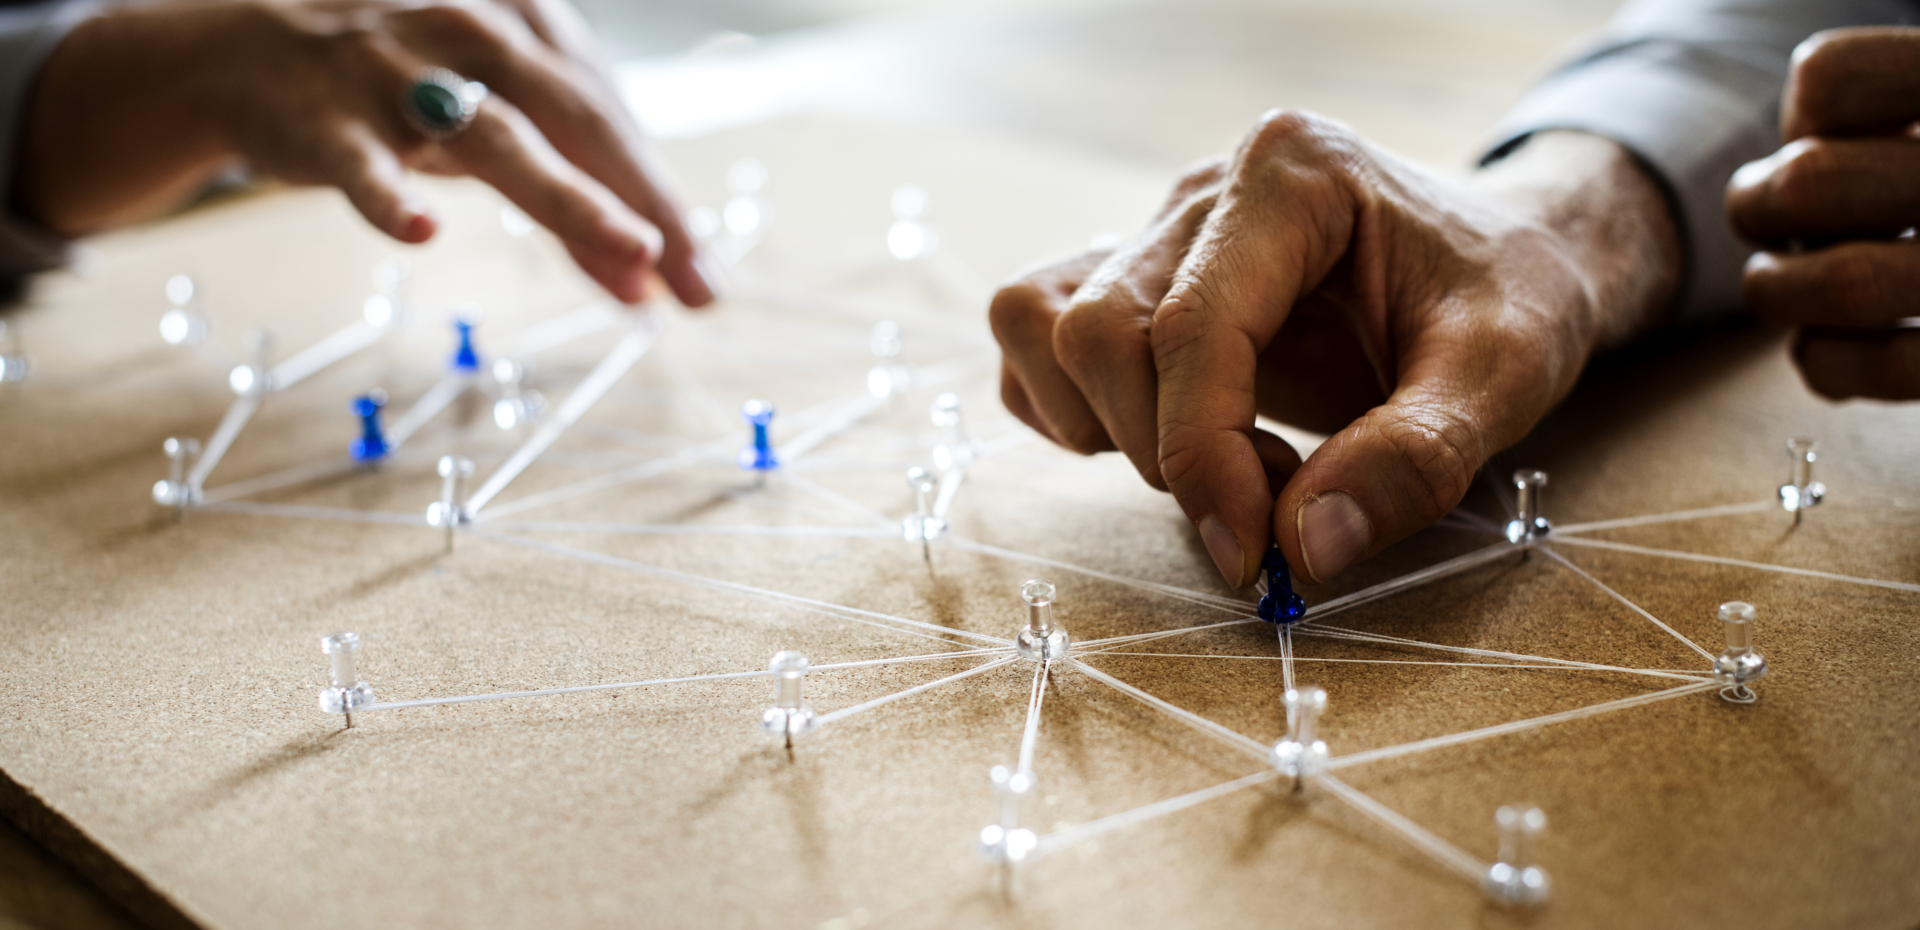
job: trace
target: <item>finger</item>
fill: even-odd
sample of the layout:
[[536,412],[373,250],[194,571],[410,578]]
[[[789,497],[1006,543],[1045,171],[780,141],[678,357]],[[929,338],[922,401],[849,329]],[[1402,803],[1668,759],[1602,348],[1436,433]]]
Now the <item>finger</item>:
[[340,126],[336,132],[323,134],[314,181],[336,185],[369,223],[395,239],[415,244],[427,241],[435,232],[437,224],[423,198],[413,191],[398,157],[365,124],[351,123]]
[[1889,241],[1851,241],[1804,254],[1757,253],[1748,260],[1743,278],[1743,294],[1747,305],[1763,322],[1778,326],[1812,325],[1829,327],[1879,328],[1904,318],[1920,316],[1920,242],[1904,239]]
[[1864,398],[1886,400],[1920,400],[1920,328],[1904,327],[1865,332],[1808,328],[1797,337],[1793,351],[1794,360],[1809,388],[1830,399]]
[[1899,133],[1920,119],[1920,29],[1889,27],[1832,30],[1815,34],[1795,50],[1792,70],[1783,96],[1782,133],[1789,142],[1810,135],[1866,135]]
[[1538,329],[1519,320],[1524,311],[1507,307],[1508,318],[1421,333],[1404,352],[1400,385],[1388,399],[1319,446],[1281,492],[1273,515],[1273,532],[1288,559],[1309,581],[1324,582],[1364,558],[1434,522],[1458,504],[1489,457],[1519,439],[1560,398],[1578,365],[1566,359],[1556,368],[1536,339],[1523,335]]
[[714,299],[713,285],[700,266],[696,245],[681,221],[679,207],[657,180],[664,175],[644,148],[635,125],[611,86],[603,86],[589,62],[576,62],[543,41],[523,21],[507,17],[490,4],[441,3],[420,6],[399,14],[400,31],[411,47],[435,60],[446,61],[468,78],[478,80],[517,106],[559,153],[610,190],[659,231],[663,245],[657,257],[659,271],[686,306],[703,306]]
[[1075,292],[1066,312],[1057,319],[1053,337],[1054,354],[1118,449],[1126,454],[1144,480],[1158,489],[1167,490],[1159,465],[1158,380],[1150,335],[1152,318],[1189,244],[1215,203],[1215,187],[1181,185],[1188,195],[1177,208],[1166,212],[1144,233],[1106,259]]
[[1353,236],[1354,186],[1339,182],[1356,153],[1345,129],[1306,114],[1276,113],[1266,116],[1239,151],[1224,190],[1178,269],[1151,323],[1151,341],[1158,378],[1158,437],[1161,475],[1198,530],[1224,578],[1238,587],[1252,582],[1269,539],[1273,497],[1252,438],[1256,413],[1255,381],[1258,355],[1280,329],[1294,303],[1325,276]]
[[1021,422],[1047,438],[1056,441],[1030,401],[1017,376],[1010,367],[1003,363],[1001,374],[1001,393],[1003,404]]
[[1769,244],[1822,237],[1889,237],[1920,223],[1920,141],[1901,139],[1844,139],[1806,138],[1790,143],[1768,157],[1742,166],[1730,180],[1727,198],[1728,215],[1737,232],[1753,242]]
[[489,97],[466,129],[439,144],[469,174],[491,185],[561,239],[582,269],[623,302],[636,303],[643,299],[646,273],[661,247],[660,234],[593,179],[556,152],[522,114],[505,101]]
[[1106,252],[1089,252],[1068,260],[1034,270],[997,292],[988,311],[992,330],[1003,351],[1003,363],[1017,380],[1041,431],[1062,446],[1086,455],[1114,449],[1113,443],[1079,389],[1062,368],[1054,353],[1054,325],[1088,272],[1106,256]]

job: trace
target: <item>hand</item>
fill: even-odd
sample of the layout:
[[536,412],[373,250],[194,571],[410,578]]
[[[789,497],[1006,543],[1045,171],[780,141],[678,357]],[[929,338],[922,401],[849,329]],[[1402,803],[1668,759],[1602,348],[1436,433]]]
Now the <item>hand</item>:
[[[655,266],[684,304],[702,306],[714,297],[674,203],[649,162],[643,139],[600,65],[575,14],[559,0],[515,0],[512,8],[484,0],[216,0],[121,6],[78,26],[51,55],[35,87],[17,185],[24,206],[58,232],[78,236],[172,204],[236,162],[291,183],[335,185],[374,226],[404,242],[425,242],[438,226],[404,169],[474,176],[490,184],[559,236],[583,270],[623,301],[642,300],[648,273]],[[402,95],[421,70],[444,66],[492,91],[467,128],[437,142],[414,129],[403,116]]]
[[1834,30],[1817,34],[1798,48],[1784,96],[1782,124],[1786,145],[1772,156],[1743,166],[1733,177],[1728,194],[1728,215],[1739,233],[1766,249],[1750,258],[1742,280],[1746,303],[1764,322],[1798,328],[1792,355],[1810,389],[1831,398],[1920,399],[1920,329],[1901,321],[1920,316],[1920,243],[1912,237],[1920,212],[1920,27]]
[[[1004,354],[1003,397],[1010,411],[1053,440],[1084,454],[1119,448],[1151,485],[1173,492],[1230,584],[1250,584],[1270,538],[1307,580],[1320,582],[1432,522],[1456,505],[1487,458],[1519,439],[1570,389],[1592,351],[1628,340],[1670,302],[1681,262],[1677,234],[1659,192],[1617,144],[1576,133],[1546,133],[1465,184],[1434,177],[1374,148],[1340,125],[1304,113],[1268,114],[1232,158],[1192,169],[1147,230],[1110,255],[1092,254],[1031,273],[996,296],[990,315]],[[1335,435],[1303,463],[1283,440],[1255,426],[1256,413]]]

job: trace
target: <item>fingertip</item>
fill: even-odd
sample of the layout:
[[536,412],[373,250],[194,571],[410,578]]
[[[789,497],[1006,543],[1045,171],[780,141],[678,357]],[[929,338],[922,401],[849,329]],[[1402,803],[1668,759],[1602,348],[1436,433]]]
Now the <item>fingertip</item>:
[[1223,578],[1234,588],[1242,588],[1251,582],[1253,573],[1258,564],[1249,565],[1248,553],[1252,547],[1243,545],[1237,534],[1220,518],[1209,514],[1200,518],[1196,525],[1203,543]]
[[428,241],[437,233],[437,220],[430,212],[410,209],[403,213],[398,229],[394,233],[395,238],[410,244],[420,244]]
[[1303,573],[1312,583],[1323,583],[1337,576],[1362,558],[1372,547],[1374,536],[1373,523],[1353,495],[1341,490],[1333,490],[1310,497],[1297,508],[1294,517],[1294,528],[1300,552]]

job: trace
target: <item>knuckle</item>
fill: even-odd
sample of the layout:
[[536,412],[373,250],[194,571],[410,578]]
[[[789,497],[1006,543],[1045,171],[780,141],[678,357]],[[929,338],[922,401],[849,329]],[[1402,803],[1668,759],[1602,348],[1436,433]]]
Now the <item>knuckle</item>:
[[1389,449],[1401,460],[1406,469],[1422,483],[1425,495],[1421,503],[1427,508],[1421,516],[1436,517],[1450,509],[1464,497],[1483,458],[1476,430],[1465,420],[1428,408],[1403,406],[1375,411],[1377,430]]
[[1301,159],[1311,159],[1325,155],[1334,149],[1346,131],[1341,125],[1311,112],[1297,109],[1279,108],[1263,113],[1246,139],[1239,164],[1243,172],[1248,165],[1282,153]]
[[1037,320],[1042,320],[1047,312],[1047,298],[1045,292],[1029,278],[1004,286],[996,292],[989,305],[988,314],[991,329],[997,340],[1004,345],[1025,338]]
[[497,46],[500,42],[500,35],[490,10],[473,3],[459,2],[439,2],[416,7],[411,14],[421,27],[437,38],[463,46]]
[[1791,79],[1797,91],[1821,95],[1831,88],[1844,54],[1847,35],[1846,30],[1826,30],[1814,34],[1803,41],[1793,50]]
[[1803,217],[1819,211],[1828,194],[1827,186],[1836,164],[1832,149],[1815,140],[1801,140],[1794,151],[1778,165],[1771,177],[1769,186],[1774,209],[1787,217]]
[[1111,312],[1112,308],[1103,301],[1095,303],[1078,303],[1054,321],[1053,344],[1056,357],[1064,369],[1076,375],[1107,366],[1133,342],[1143,347],[1146,342],[1145,320],[1138,317]]
[[1884,297],[1884,287],[1877,267],[1870,253],[1856,249],[1845,249],[1836,252],[1828,263],[1823,276],[1822,288],[1831,304],[1843,319],[1856,320],[1871,318]]

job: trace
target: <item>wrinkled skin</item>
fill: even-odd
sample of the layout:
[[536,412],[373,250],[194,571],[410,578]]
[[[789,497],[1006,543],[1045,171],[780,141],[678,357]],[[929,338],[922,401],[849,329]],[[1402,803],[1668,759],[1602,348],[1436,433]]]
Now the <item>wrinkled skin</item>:
[[1920,399],[1920,330],[1899,322],[1920,316],[1920,243],[1911,236],[1920,213],[1920,28],[1845,29],[1818,34],[1799,47],[1784,97],[1781,127],[1786,145],[1771,157],[1745,165],[1734,177],[1728,191],[1728,217],[1741,234],[1763,248],[1746,265],[1742,288],[1749,308],[1769,324],[1797,328],[1792,357],[1810,389],[1830,398]]
[[[425,242],[438,228],[429,206],[410,184],[407,169],[475,177],[493,186],[561,239],[582,269],[622,301],[639,302],[654,269],[689,307],[709,303],[714,295],[674,202],[649,158],[638,127],[615,93],[583,23],[564,0],[175,0],[116,8],[75,28],[53,52],[40,75],[29,107],[18,172],[19,205],[54,231],[73,237],[115,226],[173,206],[221,172],[239,166],[295,184],[337,186],[370,223],[402,242]],[[446,67],[491,89],[470,127],[443,141],[425,137],[403,117],[402,95],[427,67]]]
[[[1083,453],[1120,449],[1150,484],[1176,496],[1229,584],[1250,584],[1271,539],[1307,581],[1320,582],[1439,518],[1460,501],[1481,464],[1521,437],[1571,389],[1590,354],[1643,330],[1672,300],[1681,246],[1659,192],[1616,144],[1576,133],[1543,133],[1509,160],[1464,182],[1435,177],[1375,148],[1341,125],[1310,114],[1278,111],[1265,116],[1233,155],[1192,168],[1146,230],[1111,253],[1091,253],[1033,271],[998,294],[989,313],[1003,352],[1003,399],[1012,412],[1054,441]],[[1255,425],[1256,414],[1333,435],[1303,463],[1287,442]]]

